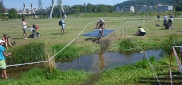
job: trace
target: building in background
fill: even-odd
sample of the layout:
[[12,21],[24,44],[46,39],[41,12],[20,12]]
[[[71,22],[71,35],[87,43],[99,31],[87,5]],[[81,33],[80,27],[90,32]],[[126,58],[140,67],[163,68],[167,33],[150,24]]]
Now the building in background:
[[157,6],[157,11],[159,12],[163,12],[172,11],[173,10],[173,6],[165,5],[161,5],[163,6]]
[[134,6],[126,6],[123,8],[123,12],[133,12],[131,13],[135,12],[135,10]]

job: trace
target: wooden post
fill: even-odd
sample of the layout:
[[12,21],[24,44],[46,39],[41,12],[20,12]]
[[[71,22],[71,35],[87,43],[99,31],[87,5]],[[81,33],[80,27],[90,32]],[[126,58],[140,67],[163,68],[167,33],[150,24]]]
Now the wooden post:
[[[50,73],[52,73],[52,68],[51,61],[48,61],[49,69]],[[48,53],[47,51],[48,60],[50,57]]]
[[168,81],[168,85],[170,85],[170,82],[172,85],[172,82],[169,81],[171,80],[170,77],[172,67],[171,62],[172,60],[173,50],[172,48],[172,52],[170,58],[170,65],[169,72]]
[[[79,31],[77,31],[77,36],[79,35]],[[79,42],[79,37],[77,39],[78,44]]]

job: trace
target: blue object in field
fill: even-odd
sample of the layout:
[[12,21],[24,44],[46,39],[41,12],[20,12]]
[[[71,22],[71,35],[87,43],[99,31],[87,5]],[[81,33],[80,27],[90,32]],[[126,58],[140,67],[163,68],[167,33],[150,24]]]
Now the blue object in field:
[[[82,35],[84,36],[96,36],[97,37],[99,33],[99,30],[97,29],[93,31],[85,34]],[[106,30],[105,28],[103,36],[106,36],[114,31],[115,30]]]

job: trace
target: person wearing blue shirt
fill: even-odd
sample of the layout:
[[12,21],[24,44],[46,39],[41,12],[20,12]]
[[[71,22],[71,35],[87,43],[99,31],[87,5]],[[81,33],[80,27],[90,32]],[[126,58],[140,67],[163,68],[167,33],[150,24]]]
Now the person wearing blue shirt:
[[61,30],[61,34],[64,34],[65,26],[66,26],[66,22],[64,20],[65,17],[63,15],[61,22],[62,20]]
[[11,56],[11,53],[7,53],[5,52],[6,48],[5,50],[4,46],[1,46],[6,42],[0,39],[0,62],[1,76],[2,78],[7,79],[8,77],[7,76],[6,69],[5,56]]

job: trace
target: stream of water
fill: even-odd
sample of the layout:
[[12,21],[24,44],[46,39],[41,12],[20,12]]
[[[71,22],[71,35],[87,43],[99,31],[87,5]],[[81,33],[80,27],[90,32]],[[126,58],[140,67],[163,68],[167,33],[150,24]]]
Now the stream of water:
[[[71,62],[66,63],[60,62],[55,63],[57,64],[57,68],[63,71],[70,70],[68,69],[79,70],[84,70],[88,72],[95,72],[95,73],[112,68],[114,68],[118,66],[124,66],[122,65],[132,64],[143,59],[144,55],[144,53],[132,53],[127,55],[116,52],[106,52],[102,54],[98,54],[84,55],[80,57],[81,58],[75,60]],[[146,57],[151,58],[149,57],[156,56],[154,57],[158,60],[161,58],[160,53],[163,51],[160,49],[156,50],[149,50],[145,51],[146,53]]]

